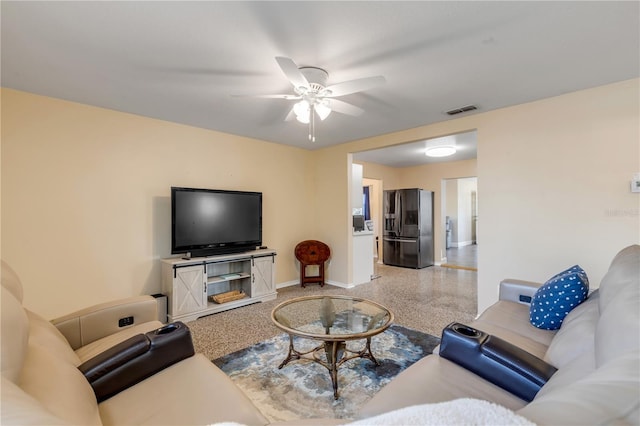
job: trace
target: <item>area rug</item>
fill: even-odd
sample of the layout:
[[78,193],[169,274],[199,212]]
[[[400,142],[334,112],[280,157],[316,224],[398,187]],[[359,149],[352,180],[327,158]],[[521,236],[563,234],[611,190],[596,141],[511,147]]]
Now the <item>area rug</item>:
[[[338,370],[338,383],[339,399],[334,399],[331,378],[328,370],[319,364],[306,360],[294,360],[280,369],[277,368],[287,355],[289,339],[286,333],[212,361],[227,374],[271,422],[308,418],[333,418],[352,419],[363,404],[399,373],[423,357],[431,353],[441,340],[437,337],[397,325],[392,325],[388,330],[372,338],[372,352],[381,365],[375,366],[371,360],[358,358],[345,362]],[[320,342],[294,337],[295,348],[302,351],[317,346]],[[364,346],[364,341],[347,342],[348,350],[361,350]]]

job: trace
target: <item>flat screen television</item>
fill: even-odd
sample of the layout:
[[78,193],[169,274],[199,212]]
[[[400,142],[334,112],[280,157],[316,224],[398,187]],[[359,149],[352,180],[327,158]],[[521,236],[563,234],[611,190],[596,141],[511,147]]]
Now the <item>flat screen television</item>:
[[262,192],[253,192],[171,187],[171,213],[172,217],[171,234],[171,254],[189,253],[193,257],[243,252],[253,250],[262,245]]

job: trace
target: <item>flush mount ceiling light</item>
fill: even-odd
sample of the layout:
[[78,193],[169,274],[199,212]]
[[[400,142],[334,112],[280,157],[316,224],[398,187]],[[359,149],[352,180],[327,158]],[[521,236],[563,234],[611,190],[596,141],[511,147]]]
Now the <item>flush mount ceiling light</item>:
[[426,146],[425,155],[431,157],[445,157],[450,156],[456,153],[457,151],[454,140],[452,138],[446,137],[427,141]]

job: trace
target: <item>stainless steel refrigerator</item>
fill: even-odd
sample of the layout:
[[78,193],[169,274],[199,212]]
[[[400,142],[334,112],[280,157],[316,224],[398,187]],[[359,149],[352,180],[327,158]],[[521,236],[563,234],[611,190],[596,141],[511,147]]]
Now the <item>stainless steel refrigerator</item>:
[[422,268],[433,265],[434,254],[433,225],[433,192],[419,189],[384,190],[384,224],[383,247],[383,264],[412,268]]

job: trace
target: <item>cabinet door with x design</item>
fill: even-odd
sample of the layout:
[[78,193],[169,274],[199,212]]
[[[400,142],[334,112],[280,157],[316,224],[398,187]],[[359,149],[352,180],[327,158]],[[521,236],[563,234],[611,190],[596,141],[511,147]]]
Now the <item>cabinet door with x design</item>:
[[256,297],[275,292],[274,266],[274,256],[266,256],[262,257],[256,257],[252,259],[252,297]]
[[176,268],[174,280],[172,307],[173,316],[179,316],[185,314],[201,311],[207,307],[207,299],[204,269],[203,265],[189,266]]

